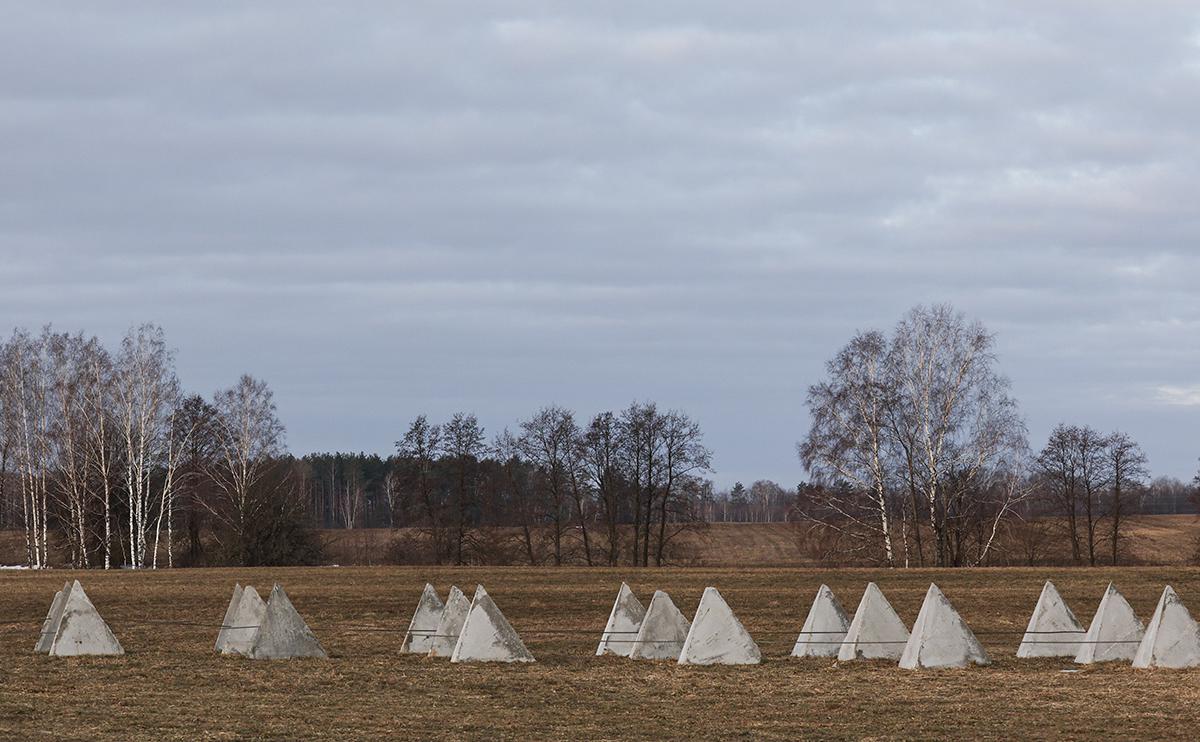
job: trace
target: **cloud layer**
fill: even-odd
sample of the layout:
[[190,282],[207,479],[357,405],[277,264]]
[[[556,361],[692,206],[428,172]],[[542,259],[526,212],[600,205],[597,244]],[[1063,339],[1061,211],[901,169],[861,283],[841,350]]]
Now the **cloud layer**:
[[829,356],[858,328],[889,327],[912,304],[949,300],[997,331],[1003,369],[1012,377],[1037,447],[1059,419],[1125,430],[1144,444],[1156,472],[1190,477],[1200,452],[1196,388],[1200,363],[1200,96],[1200,16],[1185,2],[1145,12],[1122,2],[869,4],[848,9],[769,3],[359,3],[352,10],[321,3],[122,4],[121,10],[52,2],[25,3],[0,23],[0,316],[9,324],[78,326],[114,339],[135,321],[158,320],[180,350],[181,374],[189,387],[208,392],[249,370],[274,386],[293,449],[389,449],[411,416],[474,409],[493,431],[552,401],[589,413],[648,398],[690,411],[706,429],[721,483],[770,477],[790,486],[803,477],[792,447],[807,425],[802,396]]

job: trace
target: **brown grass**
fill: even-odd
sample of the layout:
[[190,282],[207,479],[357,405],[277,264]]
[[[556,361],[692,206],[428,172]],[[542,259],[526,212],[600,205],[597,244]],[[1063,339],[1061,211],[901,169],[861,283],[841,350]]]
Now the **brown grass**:
[[[794,523],[719,523],[680,534],[672,544],[671,566],[731,567],[735,566],[814,567],[827,565],[814,559],[815,550],[804,541],[803,533]],[[1200,539],[1200,517],[1193,515],[1132,516],[1129,520],[1128,538],[1123,548],[1122,563],[1145,565],[1184,566],[1194,564]],[[396,537],[420,535],[417,531],[381,529],[331,529],[320,532],[329,564],[368,566],[394,563],[392,544]],[[0,564],[19,564],[24,562],[24,536],[20,530],[0,531]],[[517,544],[517,529],[492,529],[489,533],[493,538],[507,543],[505,554],[484,560],[490,564],[503,564],[502,555],[518,564],[525,561],[523,549]],[[1057,532],[1052,532],[1042,549],[1038,564],[1069,564],[1070,556],[1066,540]],[[583,564],[581,542],[571,534],[564,543],[571,563]],[[1001,541],[999,546],[1013,549],[1009,564],[1024,564],[1019,546]],[[63,549],[54,549],[51,564],[66,565],[68,556]],[[1100,555],[1106,560],[1109,546],[1103,543]],[[601,547],[595,546],[594,553],[600,558]],[[547,551],[542,555],[546,562],[551,561]]]
[[[32,654],[31,649],[52,594],[71,573],[0,573],[0,739],[299,739],[432,738],[546,739],[759,738],[1194,738],[1200,671],[1135,671],[1123,663],[1063,674],[1067,661],[1018,661],[1012,656],[1043,579],[1052,577],[1085,622],[1110,578],[1118,582],[1140,616],[1147,619],[1165,582],[1200,607],[1200,569],[900,571],[760,569],[615,570],[595,569],[316,568],[263,570],[199,570],[81,575],[92,599],[127,648],[126,657],[61,659]],[[978,633],[996,663],[990,668],[909,672],[884,664],[785,659],[817,586],[826,581],[852,609],[868,579],[878,581],[905,620],[911,624],[930,579],[935,579]],[[765,662],[758,667],[700,668],[591,656],[619,581],[626,580],[645,601],[655,587],[668,590],[686,613],[693,610],[705,585],[717,585],[763,648]],[[455,665],[397,653],[404,634],[354,631],[355,627],[403,628],[426,579],[440,589],[484,583],[539,660],[528,666]],[[214,655],[210,650],[234,580],[266,588],[280,580],[332,656],[326,661],[258,662]],[[209,627],[148,624],[147,620],[209,623]]]
[[[679,566],[730,567],[737,566],[823,566],[814,560],[814,550],[795,523],[719,523],[680,534],[673,543],[672,565]],[[1128,521],[1127,539],[1122,550],[1122,563],[1145,565],[1184,566],[1194,564],[1200,537],[1200,519],[1195,515],[1132,516]],[[352,529],[321,531],[329,562],[342,565],[376,565],[388,563],[391,540],[406,532],[386,529]],[[1039,564],[1070,564],[1069,542],[1059,533],[1052,530],[1040,552]],[[1019,546],[1000,539],[998,549],[1011,548],[1010,564],[1025,564]],[[577,539],[570,537],[567,542],[572,561],[582,563],[581,549]],[[1100,560],[1107,560],[1109,552],[1106,541],[1099,550]],[[519,549],[514,549],[514,559],[523,559]],[[517,537],[516,529],[508,529],[513,540]],[[996,559],[1003,560],[998,550]]]

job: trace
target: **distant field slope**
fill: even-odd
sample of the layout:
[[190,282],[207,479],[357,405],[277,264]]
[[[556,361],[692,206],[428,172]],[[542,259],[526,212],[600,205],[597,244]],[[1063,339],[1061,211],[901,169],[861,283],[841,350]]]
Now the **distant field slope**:
[[[829,566],[816,558],[814,550],[796,525],[788,523],[717,523],[678,536],[671,563],[675,566],[731,567],[738,566]],[[1132,516],[1129,520],[1129,536],[1123,548],[1124,563],[1140,565],[1177,566],[1195,564],[1200,534],[1200,519],[1195,515]],[[412,533],[403,529],[322,530],[329,563],[344,565],[375,565],[391,563],[398,559],[389,547],[397,537]],[[0,564],[16,565],[23,562],[24,537],[20,531],[0,531]],[[1065,539],[1051,530],[1037,564],[1065,564]],[[1015,553],[1008,561],[1012,566],[1026,566]]]
[[[717,523],[677,537],[672,564],[676,566],[824,566],[801,529],[790,523]],[[1129,520],[1128,537],[1122,548],[1122,563],[1146,565],[1173,566],[1194,564],[1200,533],[1200,519],[1195,515],[1132,516]],[[384,529],[362,529],[354,531],[332,530],[323,532],[330,560],[341,565],[385,563],[389,544],[398,533]],[[1053,529],[1053,524],[1046,524],[1048,531],[1036,564],[1067,564],[1066,539]],[[1015,550],[1007,561],[1014,566],[1027,566]],[[1107,541],[1103,553],[1107,555]]]

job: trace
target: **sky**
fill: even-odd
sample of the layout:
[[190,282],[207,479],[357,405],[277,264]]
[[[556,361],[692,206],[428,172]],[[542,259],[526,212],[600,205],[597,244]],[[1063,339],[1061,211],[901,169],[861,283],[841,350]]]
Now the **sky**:
[[806,478],[794,449],[809,425],[803,396],[838,349],[859,329],[890,329],[912,305],[949,302],[996,333],[1000,369],[1010,378],[1037,450],[1058,421],[1126,431],[1143,445],[1155,474],[1192,478],[1200,450],[1200,11],[1194,3],[1054,2],[839,3],[660,1],[652,2],[128,2],[103,3],[9,3],[0,30],[0,325],[86,330],[115,345],[130,326],[151,320],[164,326],[186,388],[208,395],[249,372],[272,385],[291,451],[390,451],[414,416],[474,411],[491,434],[554,402],[583,417],[645,399],[690,413],[704,429],[719,486],[769,477],[789,487]]

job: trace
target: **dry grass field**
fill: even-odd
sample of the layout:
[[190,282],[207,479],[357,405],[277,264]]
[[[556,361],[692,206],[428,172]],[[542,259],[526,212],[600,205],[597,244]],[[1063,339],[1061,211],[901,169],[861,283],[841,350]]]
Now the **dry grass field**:
[[[700,529],[681,533],[675,541],[671,566],[704,567],[766,566],[775,567],[814,567],[823,565],[814,560],[814,551],[801,530],[793,523],[716,523]],[[1129,518],[1128,538],[1122,562],[1140,565],[1184,566],[1196,563],[1197,548],[1200,543],[1200,515],[1176,515],[1133,516]],[[406,530],[376,529],[332,529],[319,531],[328,564],[374,566],[396,563],[391,547],[394,540],[406,534]],[[0,564],[22,564],[25,558],[24,534],[18,530],[0,530]],[[1066,542],[1057,534],[1046,539],[1054,548],[1044,550],[1038,564],[1065,564],[1070,561]],[[574,564],[583,562],[580,541],[572,536],[567,539],[567,549]],[[51,551],[52,564],[68,564],[68,556],[63,544],[53,544]],[[514,546],[512,557],[517,562],[525,560],[521,548]],[[1018,549],[1009,564],[1025,564]],[[516,529],[495,529],[508,532],[512,544],[516,544]],[[549,563],[549,552],[544,557]]]
[[[1200,609],[1200,570],[1182,568],[932,571],[761,569],[675,569],[671,570],[380,568],[186,570],[134,573],[2,572],[0,585],[0,739],[436,739],[933,738],[1194,738],[1200,717],[1200,671],[1136,671],[1123,663],[1067,673],[1068,661],[1017,661],[1014,652],[1043,580],[1050,577],[1086,623],[1109,579],[1115,580],[1144,620],[1150,616],[1163,585],[1169,582]],[[901,671],[893,665],[786,659],[818,584],[828,582],[852,611],[867,580],[877,581],[910,625],[930,580],[936,580],[974,628],[994,659],[994,666],[956,671]],[[763,647],[764,663],[757,667],[701,668],[592,656],[620,580],[627,580],[645,602],[654,588],[667,589],[686,613],[692,612],[705,585],[716,585]],[[463,665],[398,654],[405,626],[426,579],[444,593],[452,582],[468,589],[483,582],[539,660],[527,666]],[[266,590],[280,580],[332,657],[328,660],[260,662],[214,655],[211,650],[234,580]],[[78,575],[128,651],[126,657],[58,659],[31,652],[50,598],[64,580]]]
[[[803,567],[822,566],[814,562],[814,551],[805,540],[804,532],[793,523],[714,523],[705,528],[684,533],[677,537],[672,566],[734,567],[741,566]],[[1182,566],[1194,564],[1200,539],[1200,516],[1189,514],[1136,516],[1129,517],[1123,564]],[[401,531],[382,529],[351,529],[321,531],[328,560],[343,565],[375,565],[387,563],[390,543]],[[1067,543],[1058,533],[1047,537],[1038,564],[1067,564],[1070,558]],[[0,555],[6,555],[13,564],[22,558],[20,534],[12,533],[6,550],[0,549]],[[1002,544],[1015,550],[1011,563],[1015,566],[1026,564],[1017,545]],[[578,538],[568,540],[575,561],[581,562]],[[1108,552],[1102,549],[1101,558],[1107,557]]]

